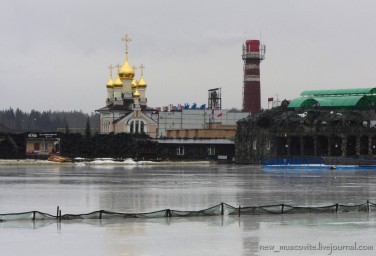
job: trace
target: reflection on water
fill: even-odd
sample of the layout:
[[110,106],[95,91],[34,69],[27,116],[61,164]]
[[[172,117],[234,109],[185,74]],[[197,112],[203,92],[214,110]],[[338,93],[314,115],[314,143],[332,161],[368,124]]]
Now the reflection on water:
[[[201,210],[222,202],[235,206],[255,206],[285,203],[297,206],[324,205],[335,203],[350,204],[359,204],[375,197],[375,185],[376,172],[369,170],[356,171],[342,170],[263,170],[259,167],[238,165],[203,165],[201,166],[154,166],[118,167],[103,166],[87,167],[54,167],[46,166],[34,167],[6,166],[0,167],[0,213],[19,212],[34,210],[55,214],[58,204],[64,213],[86,213],[102,209],[129,213],[154,211],[168,208],[178,210]],[[0,235],[3,250],[9,255],[31,254],[36,255],[78,255],[276,255],[276,252],[260,250],[260,246],[303,245],[309,243],[320,243],[346,244],[356,241],[367,245],[375,241],[376,235],[373,231],[376,225],[374,213],[359,213],[262,215],[234,216],[224,216],[181,218],[65,221],[60,223],[53,221],[21,221],[0,223]],[[280,251],[277,255],[328,255],[326,251],[320,254],[316,252],[288,252]],[[339,255],[371,255],[361,251],[343,252]],[[23,246],[14,246],[22,242]]]
[[[375,215],[366,213],[351,213],[325,214],[263,215],[251,215],[238,217],[232,216],[224,216],[181,218],[136,219],[112,220],[78,220],[60,223],[54,222],[30,222],[6,222],[0,223],[0,236],[5,243],[2,243],[2,250],[7,252],[11,255],[20,255],[28,252],[27,248],[35,248],[42,255],[183,255],[275,255],[276,252],[260,251],[260,246],[301,246],[321,244],[344,245],[351,245],[355,241],[360,245],[373,245],[376,238],[374,230],[376,226]],[[303,252],[279,251],[277,255],[328,255],[328,251],[308,253],[308,251]],[[372,255],[372,251],[365,252],[343,251],[338,255]],[[22,242],[23,246],[14,246],[14,243]],[[43,245],[43,250],[39,247]]]

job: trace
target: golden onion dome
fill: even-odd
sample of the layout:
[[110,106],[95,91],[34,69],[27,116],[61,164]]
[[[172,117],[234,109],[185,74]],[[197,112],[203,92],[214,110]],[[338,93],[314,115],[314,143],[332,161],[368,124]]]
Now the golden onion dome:
[[109,80],[106,85],[107,88],[114,88],[114,82],[112,78],[112,75],[111,75]]
[[133,97],[139,98],[140,96],[139,92],[138,91],[136,87],[136,90],[134,94],[133,93]]
[[128,62],[128,54],[126,54],[125,62],[124,63],[119,72],[119,75],[121,79],[133,79],[135,74],[134,70],[130,65]]
[[147,85],[142,75],[138,83],[138,87],[141,88],[146,88],[147,86]]
[[120,88],[118,87],[123,87],[123,84],[121,80],[120,81],[120,76],[119,74],[115,82],[114,83],[114,87]]
[[138,84],[137,83],[136,79],[133,79],[132,83],[131,84],[132,89],[136,89]]

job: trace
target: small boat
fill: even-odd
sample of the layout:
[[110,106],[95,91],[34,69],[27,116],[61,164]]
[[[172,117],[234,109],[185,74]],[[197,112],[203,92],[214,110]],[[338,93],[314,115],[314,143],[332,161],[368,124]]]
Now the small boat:
[[72,162],[72,159],[67,157],[59,156],[50,156],[47,160],[49,161],[62,163],[63,162]]

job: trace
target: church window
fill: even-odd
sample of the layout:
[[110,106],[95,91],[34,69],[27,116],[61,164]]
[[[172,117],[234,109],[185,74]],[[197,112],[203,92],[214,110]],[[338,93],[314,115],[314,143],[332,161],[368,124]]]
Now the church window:
[[103,132],[105,133],[109,133],[110,131],[110,121],[104,121],[103,124]]
[[140,132],[142,133],[146,132],[144,130],[144,122],[142,121],[140,121]]
[[139,131],[139,121],[135,121],[136,125],[135,126],[135,133],[138,133]]

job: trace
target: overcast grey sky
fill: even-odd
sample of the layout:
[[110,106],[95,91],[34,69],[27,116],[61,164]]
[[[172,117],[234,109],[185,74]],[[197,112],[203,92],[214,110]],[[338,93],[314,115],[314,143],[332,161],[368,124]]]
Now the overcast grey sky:
[[[223,108],[242,108],[243,64],[241,57],[241,47],[245,39],[261,39],[266,46],[266,57],[261,66],[261,87],[262,107],[267,108],[267,98],[278,95],[280,99],[291,99],[299,96],[301,90],[367,87],[376,87],[376,28],[376,1],[372,0],[215,0],[192,0],[188,1],[168,0],[93,0],[89,1],[77,0],[1,0],[0,7],[0,83],[1,87],[0,110],[11,107],[25,110],[81,110],[89,113],[103,106],[107,95],[105,85],[109,77],[108,66],[124,63],[124,45],[120,39],[126,33],[134,40],[129,46],[129,61],[131,65],[145,64],[144,76],[148,85],[146,95],[151,107],[182,103],[207,103],[207,89],[222,87]],[[139,71],[135,71],[138,79]]]

